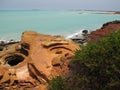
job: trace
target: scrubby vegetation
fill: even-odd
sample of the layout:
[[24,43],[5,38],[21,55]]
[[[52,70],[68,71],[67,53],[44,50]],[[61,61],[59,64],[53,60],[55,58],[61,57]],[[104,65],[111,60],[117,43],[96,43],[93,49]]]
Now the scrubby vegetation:
[[50,90],[64,90],[65,86],[64,81],[61,76],[57,76],[59,77],[53,77],[49,84],[49,86]]
[[75,65],[79,65],[79,68],[76,69],[76,71],[79,75],[79,78],[83,78],[79,81],[86,83],[84,88],[86,88],[86,90],[90,89],[91,90],[108,90],[106,89],[113,90],[119,90],[120,86],[120,31],[113,33],[108,37],[102,39],[96,43],[94,43],[90,44],[85,47],[82,48],[82,51],[78,50],[76,52],[75,57],[73,61],[78,64]]
[[[62,84],[58,85],[56,84],[57,82],[60,83],[58,80],[53,86],[55,85],[57,89],[56,89],[51,88],[51,90],[119,90],[120,88],[120,30],[116,32],[111,34],[109,37],[106,37],[100,40],[96,43],[92,43],[87,45],[87,46],[82,47],[82,50],[78,50],[75,52],[75,56],[71,63],[73,63],[71,67],[72,67],[72,74],[67,78],[63,80],[64,79],[61,79],[63,83]],[[62,85],[65,87],[63,89],[59,86]],[[57,88],[61,88],[61,89],[59,89]],[[53,81],[55,80],[54,78]]]

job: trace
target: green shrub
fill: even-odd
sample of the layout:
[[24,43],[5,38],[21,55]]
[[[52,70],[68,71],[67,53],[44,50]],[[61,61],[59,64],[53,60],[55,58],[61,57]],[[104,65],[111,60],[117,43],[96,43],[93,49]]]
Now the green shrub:
[[75,65],[74,69],[76,73],[74,74],[77,75],[78,82],[81,83],[78,86],[81,84],[86,86],[79,87],[81,88],[80,90],[114,90],[119,90],[120,88],[120,31],[116,31],[118,32],[113,33],[108,37],[104,38],[100,40],[96,43],[92,43],[87,45],[87,46],[82,47],[82,52],[81,50],[77,50],[75,53],[75,57],[74,57],[73,61]]
[[61,76],[56,77],[52,78],[52,79],[49,84],[49,86],[50,90],[65,90],[65,87],[64,82]]

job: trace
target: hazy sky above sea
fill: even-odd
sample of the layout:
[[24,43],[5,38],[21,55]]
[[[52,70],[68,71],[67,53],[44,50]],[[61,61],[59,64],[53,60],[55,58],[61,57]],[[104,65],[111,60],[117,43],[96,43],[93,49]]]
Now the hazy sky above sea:
[[66,10],[71,9],[80,9],[95,10],[113,10],[120,11],[120,0],[0,0],[0,9],[7,10],[5,9],[9,10],[12,9],[16,10],[20,9],[18,10],[29,9],[34,9],[49,10],[64,10],[68,9]]

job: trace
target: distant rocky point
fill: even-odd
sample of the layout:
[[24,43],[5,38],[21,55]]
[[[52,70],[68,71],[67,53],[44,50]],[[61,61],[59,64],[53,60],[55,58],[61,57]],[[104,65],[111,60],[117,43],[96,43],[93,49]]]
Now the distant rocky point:
[[92,31],[88,37],[89,41],[88,39],[88,42],[95,42],[99,40],[99,39],[104,37],[110,35],[110,33],[112,33],[118,30],[120,30],[120,21],[118,20],[114,20],[116,21],[108,22],[104,24],[103,25],[101,28],[96,30],[97,31]]
[[99,39],[104,37],[110,35],[110,33],[114,32],[120,29],[120,21],[118,20],[114,20],[116,21],[108,22],[104,24],[103,25],[100,29],[94,30],[90,32],[88,31],[90,30],[83,30],[85,29],[81,30],[79,30],[81,31],[68,36],[66,39],[69,39],[79,44],[80,45],[85,45],[89,42],[95,42],[99,40]]
[[120,14],[120,11],[116,11],[116,12],[113,13],[115,14]]

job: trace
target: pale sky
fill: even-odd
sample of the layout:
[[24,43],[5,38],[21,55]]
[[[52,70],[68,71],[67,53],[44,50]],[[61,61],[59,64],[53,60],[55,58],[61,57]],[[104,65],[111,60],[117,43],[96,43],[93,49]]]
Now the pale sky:
[[20,9],[20,10],[31,9],[52,10],[61,10],[76,9],[80,9],[95,10],[111,10],[120,11],[120,0],[0,0],[0,10],[11,10],[11,9],[15,10]]

